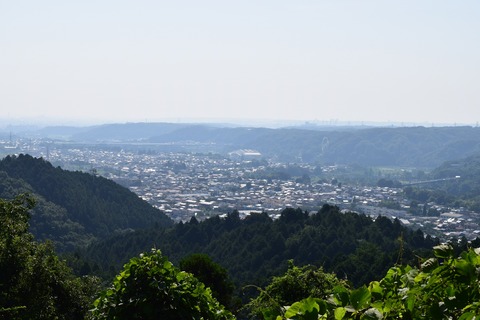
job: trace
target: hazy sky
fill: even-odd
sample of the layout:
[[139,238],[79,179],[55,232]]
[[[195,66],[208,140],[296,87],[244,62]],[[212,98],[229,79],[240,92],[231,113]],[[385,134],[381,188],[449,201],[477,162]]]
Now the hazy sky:
[[315,120],[445,123],[475,123],[480,120],[480,0],[447,1],[441,0],[364,1],[360,0],[301,1],[266,0],[218,1],[145,1],[0,0],[0,119],[10,121],[21,118],[102,122],[252,119]]

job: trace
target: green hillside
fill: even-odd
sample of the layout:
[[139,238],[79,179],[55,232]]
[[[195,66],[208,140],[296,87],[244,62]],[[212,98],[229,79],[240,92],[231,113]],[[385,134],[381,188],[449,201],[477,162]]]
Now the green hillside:
[[[452,183],[447,183],[443,186],[448,193],[455,196],[460,196],[464,198],[477,198],[480,194],[480,156],[476,155],[456,160],[446,162],[432,172],[432,176],[434,179],[438,179],[454,177],[458,177],[460,178]],[[476,199],[480,201],[480,198]]]
[[447,161],[432,171],[426,179],[430,179],[433,183],[426,183],[413,186],[408,186],[404,188],[405,193],[407,197],[420,203],[434,202],[441,205],[445,205],[455,207],[464,207],[473,211],[480,211],[480,155],[475,155],[455,160]]
[[82,246],[95,240],[104,238],[115,233],[149,227],[156,224],[161,227],[170,226],[174,223],[162,212],[156,209],[141,199],[134,193],[110,180],[87,173],[66,171],[58,167],[54,167],[47,161],[26,155],[4,157],[0,162],[0,198],[11,199],[21,193],[27,192],[35,195],[38,204],[32,212],[31,231],[39,240],[50,239],[55,242],[58,250],[71,250],[77,246]]

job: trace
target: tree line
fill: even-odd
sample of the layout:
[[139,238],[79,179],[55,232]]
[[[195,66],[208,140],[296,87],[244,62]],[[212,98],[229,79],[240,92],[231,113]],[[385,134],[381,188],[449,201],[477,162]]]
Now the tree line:
[[180,223],[170,228],[153,228],[115,235],[108,239],[94,243],[85,250],[77,253],[83,257],[87,257],[91,267],[110,275],[131,257],[155,247],[159,249],[174,262],[178,262],[185,256],[195,253],[206,254],[227,269],[230,276],[238,288],[250,284],[264,285],[270,277],[280,274],[287,269],[287,261],[293,260],[300,265],[310,264],[325,268],[329,272],[334,272],[355,285],[360,285],[378,278],[395,263],[416,263],[417,257],[427,255],[432,247],[438,244],[438,239],[426,235],[420,230],[412,230],[402,226],[400,221],[381,216],[374,218],[351,212],[341,212],[338,207],[325,204],[317,213],[311,213],[298,209],[288,208],[282,211],[279,219],[274,220],[265,213],[253,213],[244,219],[240,219],[238,211],[233,211],[224,218],[216,217],[200,222],[193,218],[188,223]]

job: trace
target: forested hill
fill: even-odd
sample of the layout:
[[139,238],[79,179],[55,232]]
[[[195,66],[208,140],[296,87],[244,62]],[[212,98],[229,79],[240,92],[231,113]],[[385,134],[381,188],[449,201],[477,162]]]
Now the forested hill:
[[457,176],[461,178],[456,181],[452,181],[451,183],[445,183],[446,191],[452,195],[459,196],[466,198],[478,197],[477,201],[480,200],[480,155],[478,155],[452,161],[449,161],[432,171],[432,179],[440,179],[453,177]]
[[[480,211],[480,156],[476,155],[456,160],[446,162],[434,170],[430,174],[431,179],[448,179],[441,183],[432,184],[424,187],[415,189],[410,188],[406,191],[413,191],[409,196],[413,196],[411,198],[424,203],[431,201],[441,204],[459,207],[465,207],[476,212]],[[450,179],[453,177],[458,177],[455,179]]]
[[236,128],[218,128],[203,126],[182,127],[172,132],[150,138],[151,142],[196,141],[203,143],[214,143],[224,146],[224,151],[230,151],[241,148],[254,149],[269,157],[275,157],[283,161],[298,161],[322,163],[355,164],[366,166],[397,166],[432,167],[440,165],[443,161],[452,160],[480,153],[480,128],[466,127],[447,127],[431,128],[419,127],[397,128],[375,128],[323,131],[296,129]]
[[278,275],[285,271],[288,259],[293,259],[297,265],[314,264],[335,272],[341,278],[347,278],[355,284],[362,284],[374,279],[380,279],[389,267],[398,262],[408,262],[416,264],[418,256],[422,256],[424,252],[430,252],[437,241],[423,234],[420,230],[416,231],[405,228],[397,220],[393,221],[385,217],[379,217],[374,220],[367,216],[354,213],[343,213],[335,206],[325,205],[315,214],[309,214],[299,209],[285,209],[278,220],[272,220],[265,214],[252,214],[242,221],[236,211],[224,218],[215,217],[199,223],[194,217],[189,223],[180,223],[169,229],[156,228],[115,236],[110,239],[91,245],[84,255],[106,270],[117,270],[130,258],[155,247],[159,249],[173,261],[177,262],[191,253],[206,253],[229,271],[230,275],[239,286],[249,284],[263,284],[273,275]]
[[141,199],[134,193],[110,180],[87,173],[66,171],[58,167],[54,167],[47,161],[27,155],[6,156],[0,163],[0,198],[12,198],[21,193],[28,192],[33,194],[37,200],[37,205],[32,213],[31,226],[32,233],[39,239],[50,239],[55,242],[59,250],[70,250],[79,245],[84,245],[96,239],[101,239],[122,231],[149,227],[156,224],[160,227],[170,226],[174,223],[162,212],[156,209]]
[[445,161],[458,159],[480,153],[480,127],[393,127],[389,128],[355,127],[325,127],[308,129],[304,127],[271,129],[271,128],[241,127],[200,124],[144,123],[128,123],[126,124],[108,124],[99,126],[80,128],[60,127],[46,128],[38,132],[41,136],[62,137],[74,141],[85,143],[112,142],[145,143],[151,146],[156,145],[168,146],[177,150],[227,153],[239,149],[254,149],[266,156],[275,158],[285,162],[299,161],[317,163],[355,164],[366,166],[405,166],[433,168],[440,165]]

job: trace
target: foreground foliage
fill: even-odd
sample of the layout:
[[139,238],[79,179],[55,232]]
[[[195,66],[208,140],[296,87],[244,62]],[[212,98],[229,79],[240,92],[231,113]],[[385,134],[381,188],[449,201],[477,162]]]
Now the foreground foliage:
[[326,297],[333,292],[334,288],[340,286],[347,286],[346,282],[337,278],[335,274],[323,272],[323,269],[310,265],[300,267],[293,264],[293,260],[290,260],[288,269],[284,275],[273,278],[270,284],[264,290],[260,290],[260,294],[249,302],[244,308],[253,316],[269,318],[270,315],[275,315],[282,312],[282,306],[291,304],[307,296],[322,297]]
[[10,201],[0,200],[0,319],[83,319],[89,308],[99,284],[97,278],[87,277],[77,278],[63,261],[59,260],[54,251],[51,243],[39,243],[34,241],[32,235],[28,231],[29,211],[34,205],[33,199],[27,196],[20,196]]
[[222,306],[212,297],[211,290],[189,273],[178,269],[157,250],[152,250],[151,254],[143,254],[139,257],[132,258],[124,267],[123,271],[115,278],[111,287],[103,292],[95,302],[91,319],[183,319],[234,319],[233,315]]
[[407,266],[392,267],[381,281],[372,281],[368,286],[362,286],[353,290],[340,286],[336,287],[332,295],[325,299],[312,296],[294,303],[289,307],[282,308],[275,314],[269,314],[265,319],[386,319],[457,319],[466,320],[477,319],[480,314],[480,249],[470,249],[462,253],[459,258],[454,258],[454,252],[452,246],[445,244],[434,247],[435,258],[431,258],[423,262],[419,268]]
[[[212,295],[212,291],[190,273],[177,269],[158,249],[130,260],[115,278],[111,287],[102,292],[92,306],[93,297],[99,285],[94,277],[75,277],[69,268],[55,255],[51,243],[37,243],[28,231],[29,212],[35,203],[29,196],[20,196],[10,201],[0,200],[0,319],[84,319],[88,309],[93,308],[87,317],[94,319],[234,319],[233,315],[222,306]],[[267,320],[298,319],[449,319],[469,320],[477,319],[480,314],[480,249],[469,249],[456,256],[454,248],[448,244],[434,246],[434,257],[422,261],[417,267],[398,265],[390,268],[382,279],[352,289],[334,275],[312,266],[296,267],[291,263],[286,273],[280,277],[275,277],[262,293],[248,304],[253,313]],[[197,266],[200,259],[194,259]]]
[[211,289],[213,297],[219,301],[223,306],[232,307],[232,297],[234,289],[234,284],[230,281],[227,270],[220,265],[216,263],[206,254],[200,254],[193,254],[182,259],[179,264],[179,268],[194,275],[197,279]]

